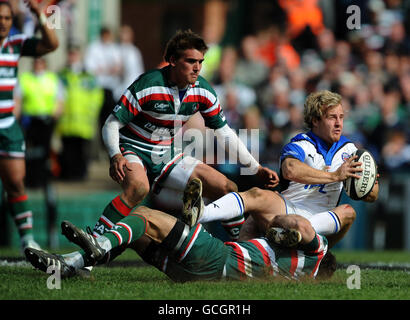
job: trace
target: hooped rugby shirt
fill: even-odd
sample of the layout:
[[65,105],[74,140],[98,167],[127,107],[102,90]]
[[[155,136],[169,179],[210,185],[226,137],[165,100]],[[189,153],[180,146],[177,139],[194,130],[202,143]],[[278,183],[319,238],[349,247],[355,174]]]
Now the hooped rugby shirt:
[[225,125],[226,121],[216,94],[208,82],[201,75],[193,86],[189,84],[181,100],[178,87],[168,81],[167,76],[170,66],[146,72],[130,85],[122,96],[112,113],[123,123],[127,125],[120,130],[120,143],[129,143],[143,152],[152,152],[159,155],[164,154],[173,146],[175,136],[179,130],[198,110],[205,120],[205,125],[212,129],[218,129]]
[[15,119],[12,112],[14,108],[13,92],[14,88],[17,83],[18,69],[18,61],[21,56],[35,56],[36,46],[40,39],[34,38],[29,38],[25,35],[21,34],[16,34],[6,38],[1,45],[0,58],[0,129],[8,128],[14,123]]

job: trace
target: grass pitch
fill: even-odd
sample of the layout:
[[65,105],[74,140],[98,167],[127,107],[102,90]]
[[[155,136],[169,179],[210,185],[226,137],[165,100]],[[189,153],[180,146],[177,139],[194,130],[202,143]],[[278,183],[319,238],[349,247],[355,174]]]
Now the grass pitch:
[[[19,251],[2,248],[0,252],[0,300],[380,300],[410,300],[410,252],[403,251],[359,252],[333,251],[341,267],[330,280],[322,281],[291,282],[282,279],[237,281],[174,283],[156,269],[143,263],[139,257],[131,250],[126,250],[122,256],[108,266],[100,266],[93,269],[91,278],[74,278],[61,280],[61,289],[48,289],[47,282],[49,275],[34,269],[19,259]],[[359,289],[348,289],[348,280],[351,275],[346,272],[346,265],[355,264],[360,267],[360,282],[355,281],[356,288],[360,283]],[[3,262],[8,257],[8,263]]]

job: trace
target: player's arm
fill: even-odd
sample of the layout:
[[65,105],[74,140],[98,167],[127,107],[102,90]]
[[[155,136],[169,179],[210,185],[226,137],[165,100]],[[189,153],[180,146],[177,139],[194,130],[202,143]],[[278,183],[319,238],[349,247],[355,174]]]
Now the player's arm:
[[124,167],[130,170],[127,166],[128,162],[123,156],[120,150],[119,143],[119,130],[126,125],[121,123],[119,119],[112,114],[110,114],[107,119],[102,129],[102,135],[103,141],[108,153],[110,160],[110,175],[113,180],[117,182],[121,182],[125,176]]
[[343,181],[349,177],[360,178],[356,173],[362,171],[360,162],[354,162],[353,160],[357,158],[352,157],[346,160],[337,170],[333,172],[329,172],[324,170],[319,170],[311,167],[298,159],[292,157],[288,157],[282,160],[281,165],[282,174],[285,179],[305,184],[325,184],[339,181]]
[[374,202],[378,199],[379,189],[379,184],[378,180],[379,174],[378,174],[374,185],[371,191],[363,200],[363,201],[368,202]]
[[59,42],[55,31],[47,26],[47,20],[46,16],[42,13],[38,3],[36,0],[25,0],[26,5],[27,5],[32,13],[38,18],[40,31],[42,36],[38,42],[35,48],[35,55],[40,56],[48,53],[53,51],[57,49],[59,45]]
[[229,141],[229,153],[236,155],[240,163],[249,169],[249,173],[250,172],[257,174],[265,183],[265,187],[269,188],[273,188],[279,184],[279,178],[276,172],[266,167],[261,166],[258,161],[254,158],[247,148],[234,131],[226,123],[224,126],[215,130],[215,134],[219,145],[224,148],[225,146],[225,141]]

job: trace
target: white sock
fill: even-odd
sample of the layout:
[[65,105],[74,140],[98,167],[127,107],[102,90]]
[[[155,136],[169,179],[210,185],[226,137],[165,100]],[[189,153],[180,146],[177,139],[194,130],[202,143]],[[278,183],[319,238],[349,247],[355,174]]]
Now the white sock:
[[244,207],[242,199],[236,192],[232,192],[213,202],[205,206],[203,215],[198,222],[203,223],[214,221],[224,221],[229,220],[236,217],[243,216],[244,211]]
[[[84,268],[84,261],[83,257],[79,251],[75,251],[75,252],[64,254],[62,256],[67,264],[70,266],[74,267],[75,269],[79,269]],[[111,243],[107,237],[103,236],[98,236],[97,240],[100,246],[108,252],[112,247]],[[86,267],[91,271],[92,267]]]
[[102,250],[103,249],[107,252],[108,252],[112,249],[112,245],[109,239],[103,235],[99,236],[97,239],[98,244],[101,246]]
[[62,256],[67,264],[70,266],[74,267],[76,269],[80,269],[84,267],[84,261],[82,256],[80,252],[79,251],[75,251],[75,252],[64,254]]
[[337,233],[340,229],[340,222],[337,216],[334,212],[330,211],[327,211],[319,213],[313,215],[309,220],[312,226],[318,234],[324,235],[328,235]]

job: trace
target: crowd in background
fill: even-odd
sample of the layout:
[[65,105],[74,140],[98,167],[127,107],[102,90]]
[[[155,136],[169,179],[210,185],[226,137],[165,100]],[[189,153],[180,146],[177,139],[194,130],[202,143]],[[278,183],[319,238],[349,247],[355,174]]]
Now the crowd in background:
[[[319,9],[316,1],[304,1],[308,6],[299,11],[294,1],[277,1],[284,14],[285,25],[273,23],[255,32],[242,36],[239,46],[212,44],[205,58],[202,74],[213,86],[217,93],[229,125],[235,129],[260,129],[259,160],[262,165],[278,170],[280,149],[296,134],[303,131],[303,106],[305,98],[310,92],[325,89],[342,94],[345,113],[344,134],[355,142],[357,146],[366,148],[372,152],[384,173],[410,169],[410,42],[409,33],[406,29],[406,1],[394,0],[364,0],[369,18],[358,29],[351,29],[342,39],[323,22],[324,12]],[[105,118],[112,109],[123,91],[144,69],[143,57],[132,37],[133,29],[123,25],[116,38],[111,29],[103,28],[99,40],[90,44],[82,50],[74,44],[70,45],[66,69],[58,73],[63,88],[64,106],[56,116],[56,128],[65,139],[60,163],[74,164],[69,154],[78,154],[74,146],[79,144],[77,137],[93,142]],[[88,116],[93,118],[94,130],[82,137],[82,133],[65,133],[63,127],[78,116],[85,120]],[[69,98],[73,100],[78,108],[78,99],[94,101],[93,115],[72,115]],[[84,74],[80,81],[85,90],[82,97],[76,96],[78,90],[70,93],[76,84],[70,77],[74,74]],[[100,88],[102,97],[85,96],[85,91],[91,92],[91,88]],[[221,166],[221,170],[234,175],[239,173],[235,167]],[[78,178],[86,178],[86,169],[77,174]],[[76,177],[75,173],[67,172],[61,175]]]

